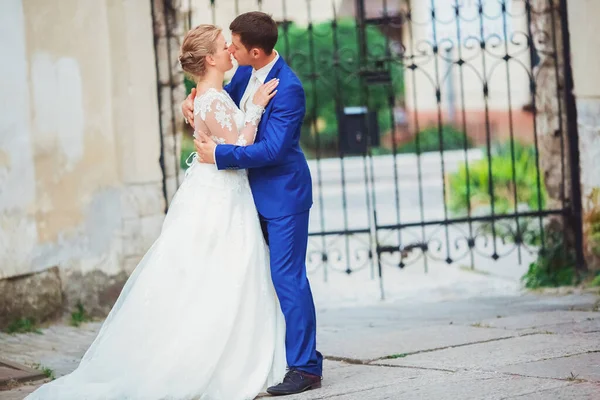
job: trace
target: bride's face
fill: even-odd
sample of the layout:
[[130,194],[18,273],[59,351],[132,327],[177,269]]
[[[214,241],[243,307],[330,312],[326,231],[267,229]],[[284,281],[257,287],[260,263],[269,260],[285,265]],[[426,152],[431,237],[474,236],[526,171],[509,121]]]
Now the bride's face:
[[214,61],[214,67],[218,69],[219,71],[224,72],[228,71],[233,68],[233,62],[232,64],[231,54],[229,53],[227,44],[223,34],[220,34],[217,39],[215,53],[210,56]]

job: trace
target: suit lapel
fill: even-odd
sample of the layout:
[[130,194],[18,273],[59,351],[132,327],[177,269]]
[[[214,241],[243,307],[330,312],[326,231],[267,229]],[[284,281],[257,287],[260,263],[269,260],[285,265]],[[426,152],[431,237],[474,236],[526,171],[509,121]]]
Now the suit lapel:
[[[284,60],[281,54],[279,58],[267,76],[265,83],[276,77],[278,77],[279,73],[283,66],[287,65]],[[259,124],[256,141],[260,140],[265,124],[269,117],[272,110],[272,106],[273,102],[270,102],[267,107],[263,115]]]
[[285,62],[281,56],[280,56],[276,63],[273,66],[273,67],[267,76],[265,82],[267,82],[277,76],[279,72],[285,63]]
[[240,107],[240,102],[243,95],[247,86],[251,76],[251,72],[252,68],[243,66],[245,67],[239,67],[234,76],[232,80],[236,80],[233,92],[233,99],[235,103],[238,108]]

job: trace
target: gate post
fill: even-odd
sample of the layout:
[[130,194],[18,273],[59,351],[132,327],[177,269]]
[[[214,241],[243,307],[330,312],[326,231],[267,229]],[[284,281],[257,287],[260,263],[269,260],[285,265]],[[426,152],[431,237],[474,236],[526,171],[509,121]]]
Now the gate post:
[[179,107],[185,96],[183,73],[178,66],[178,55],[180,44],[180,39],[183,35],[183,28],[184,20],[180,0],[151,0],[155,51],[155,63],[157,74],[157,91],[159,110],[160,133],[161,155],[159,161],[163,175],[163,194],[167,208],[179,185],[180,163],[180,146],[183,123],[183,117]]
[[581,225],[581,203],[579,175],[579,153],[576,121],[577,115],[574,103],[572,74],[570,62],[570,49],[565,0],[527,0],[526,5],[531,18],[530,31],[531,44],[537,51],[540,63],[531,70],[535,77],[534,88],[534,115],[536,126],[536,133],[539,143],[540,166],[548,194],[548,209],[561,210],[562,214],[549,216],[543,234],[548,240],[550,246],[558,246],[557,238],[561,236],[565,249],[560,253],[573,255],[576,269],[580,272],[585,269],[585,264],[582,260],[583,243]]
[[600,54],[596,51],[589,51],[600,47],[600,37],[594,34],[594,29],[600,10],[600,2],[593,0],[580,1],[576,0],[568,0],[561,6],[565,16],[569,23],[569,53],[572,58],[571,62],[573,102],[576,107],[580,173],[580,183],[581,208],[579,217],[583,226],[583,254],[587,268],[590,272],[590,278],[600,271],[600,212],[600,82],[597,78],[597,68],[600,62]]
[[575,250],[576,263],[576,267],[579,273],[587,271],[584,254],[584,247],[582,211],[582,196],[580,172],[579,136],[578,132],[577,115],[577,110],[574,92],[574,88],[573,73],[571,65],[571,55],[570,36],[568,24],[568,17],[567,0],[560,0],[560,12],[563,66],[564,70],[564,90],[566,114],[566,130],[568,142],[568,155],[571,185],[570,218],[570,226],[573,233]]

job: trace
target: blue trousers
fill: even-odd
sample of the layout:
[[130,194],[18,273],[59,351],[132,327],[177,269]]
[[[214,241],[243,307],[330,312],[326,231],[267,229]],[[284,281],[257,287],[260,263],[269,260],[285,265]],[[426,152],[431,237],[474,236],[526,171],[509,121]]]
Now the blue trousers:
[[322,376],[322,367],[323,357],[316,349],[316,314],[312,294],[306,272],[306,256],[308,240],[308,233],[309,211],[294,215],[268,219],[260,216],[263,233],[270,249],[270,264],[272,279],[286,322],[286,353],[288,368],[294,368],[315,375]]

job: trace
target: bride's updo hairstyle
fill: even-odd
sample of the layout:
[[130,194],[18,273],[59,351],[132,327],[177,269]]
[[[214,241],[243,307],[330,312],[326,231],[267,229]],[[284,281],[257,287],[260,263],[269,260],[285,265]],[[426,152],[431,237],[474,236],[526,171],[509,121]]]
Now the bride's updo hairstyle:
[[214,25],[206,24],[202,24],[190,30],[184,37],[180,52],[179,59],[180,64],[184,72],[191,76],[196,81],[204,76],[207,69],[205,56],[214,54],[216,47],[216,41],[222,29]]

